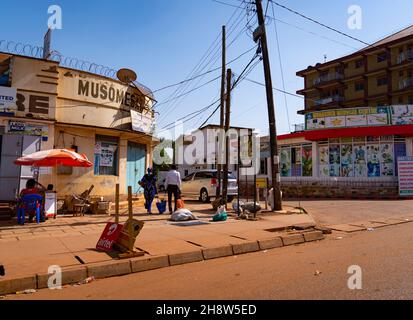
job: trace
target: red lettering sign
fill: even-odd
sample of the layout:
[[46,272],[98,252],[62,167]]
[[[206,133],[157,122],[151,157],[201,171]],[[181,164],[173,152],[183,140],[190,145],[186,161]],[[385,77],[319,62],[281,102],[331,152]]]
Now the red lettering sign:
[[114,243],[116,242],[123,228],[123,225],[114,223],[108,223],[105,228],[96,246],[96,249],[104,251],[111,251]]

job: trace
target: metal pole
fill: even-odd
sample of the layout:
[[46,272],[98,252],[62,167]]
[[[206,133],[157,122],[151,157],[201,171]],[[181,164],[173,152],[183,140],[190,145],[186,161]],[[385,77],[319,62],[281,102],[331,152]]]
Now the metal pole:
[[118,184],[116,184],[115,199],[115,223],[118,224],[119,224],[119,201],[120,185]]
[[216,153],[217,171],[217,176],[218,186],[216,192],[216,198],[218,199],[221,195],[222,179],[221,175],[222,167],[222,156],[221,152],[222,148],[222,133],[224,129],[224,118],[225,96],[225,82],[226,60],[226,27],[222,25],[222,74],[221,78],[220,111],[220,127],[218,141],[218,149]]
[[128,213],[129,217],[128,222],[129,222],[128,226],[129,242],[129,251],[132,252],[134,251],[133,234],[133,219],[132,200],[132,187],[130,186],[128,186]]
[[271,210],[282,210],[281,192],[279,174],[279,162],[277,140],[276,126],[274,105],[273,88],[271,76],[271,72],[265,26],[265,22],[262,4],[262,0],[256,0],[257,13],[259,26],[260,39],[262,50],[266,89],[269,123],[270,144],[271,156],[271,164],[272,172],[271,172],[274,195],[274,206]]

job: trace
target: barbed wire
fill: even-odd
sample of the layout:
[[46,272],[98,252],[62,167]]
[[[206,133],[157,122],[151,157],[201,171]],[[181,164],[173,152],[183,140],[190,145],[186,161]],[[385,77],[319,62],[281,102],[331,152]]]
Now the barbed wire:
[[[92,73],[98,75],[117,80],[117,70],[103,65],[92,62],[79,59],[78,58],[65,56],[57,51],[52,51],[48,59],[48,60],[58,62],[60,66],[78,70]],[[30,57],[34,58],[43,59],[44,47],[7,40],[0,40],[0,52]],[[153,91],[138,81],[133,82],[146,92],[143,93],[153,97]]]

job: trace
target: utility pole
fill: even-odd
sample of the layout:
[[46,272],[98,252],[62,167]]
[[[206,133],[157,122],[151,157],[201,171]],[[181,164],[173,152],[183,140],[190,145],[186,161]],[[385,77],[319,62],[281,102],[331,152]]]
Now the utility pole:
[[279,161],[277,139],[274,104],[273,89],[272,83],[267,40],[266,33],[265,22],[262,4],[262,0],[255,0],[259,26],[254,35],[254,40],[259,38],[260,40],[262,52],[265,78],[267,101],[269,122],[270,146],[271,154],[271,165],[272,171],[271,171],[274,199],[274,205],[272,210],[282,210],[282,205],[279,170]]
[[227,135],[230,125],[231,91],[232,74],[232,70],[228,68],[227,73],[227,88],[226,93],[225,124],[225,161],[223,173],[224,177],[223,178],[223,200],[225,204],[227,204],[228,184],[228,178],[229,156],[229,138]]
[[221,178],[222,164],[222,145],[223,143],[222,138],[222,133],[224,130],[224,119],[225,97],[225,83],[226,61],[226,27],[222,25],[222,69],[221,84],[220,107],[220,124],[218,140],[218,149],[216,152],[216,157],[215,157],[217,164],[217,176],[218,186],[216,192],[216,199],[219,199],[221,195],[221,188],[222,184],[221,182],[222,176]]

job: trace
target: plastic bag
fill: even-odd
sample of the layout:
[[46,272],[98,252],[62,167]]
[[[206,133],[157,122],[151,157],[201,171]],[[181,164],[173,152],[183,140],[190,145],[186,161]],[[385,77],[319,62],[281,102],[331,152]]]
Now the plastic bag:
[[212,220],[215,222],[222,221],[226,221],[227,219],[227,213],[225,207],[226,206],[220,206],[217,211],[217,213],[213,216]]
[[184,201],[182,199],[178,199],[177,202],[177,209],[183,209],[185,206]]
[[192,213],[192,212],[187,209],[177,209],[171,216],[171,220],[174,221],[184,221],[193,220],[197,220],[197,219]]

